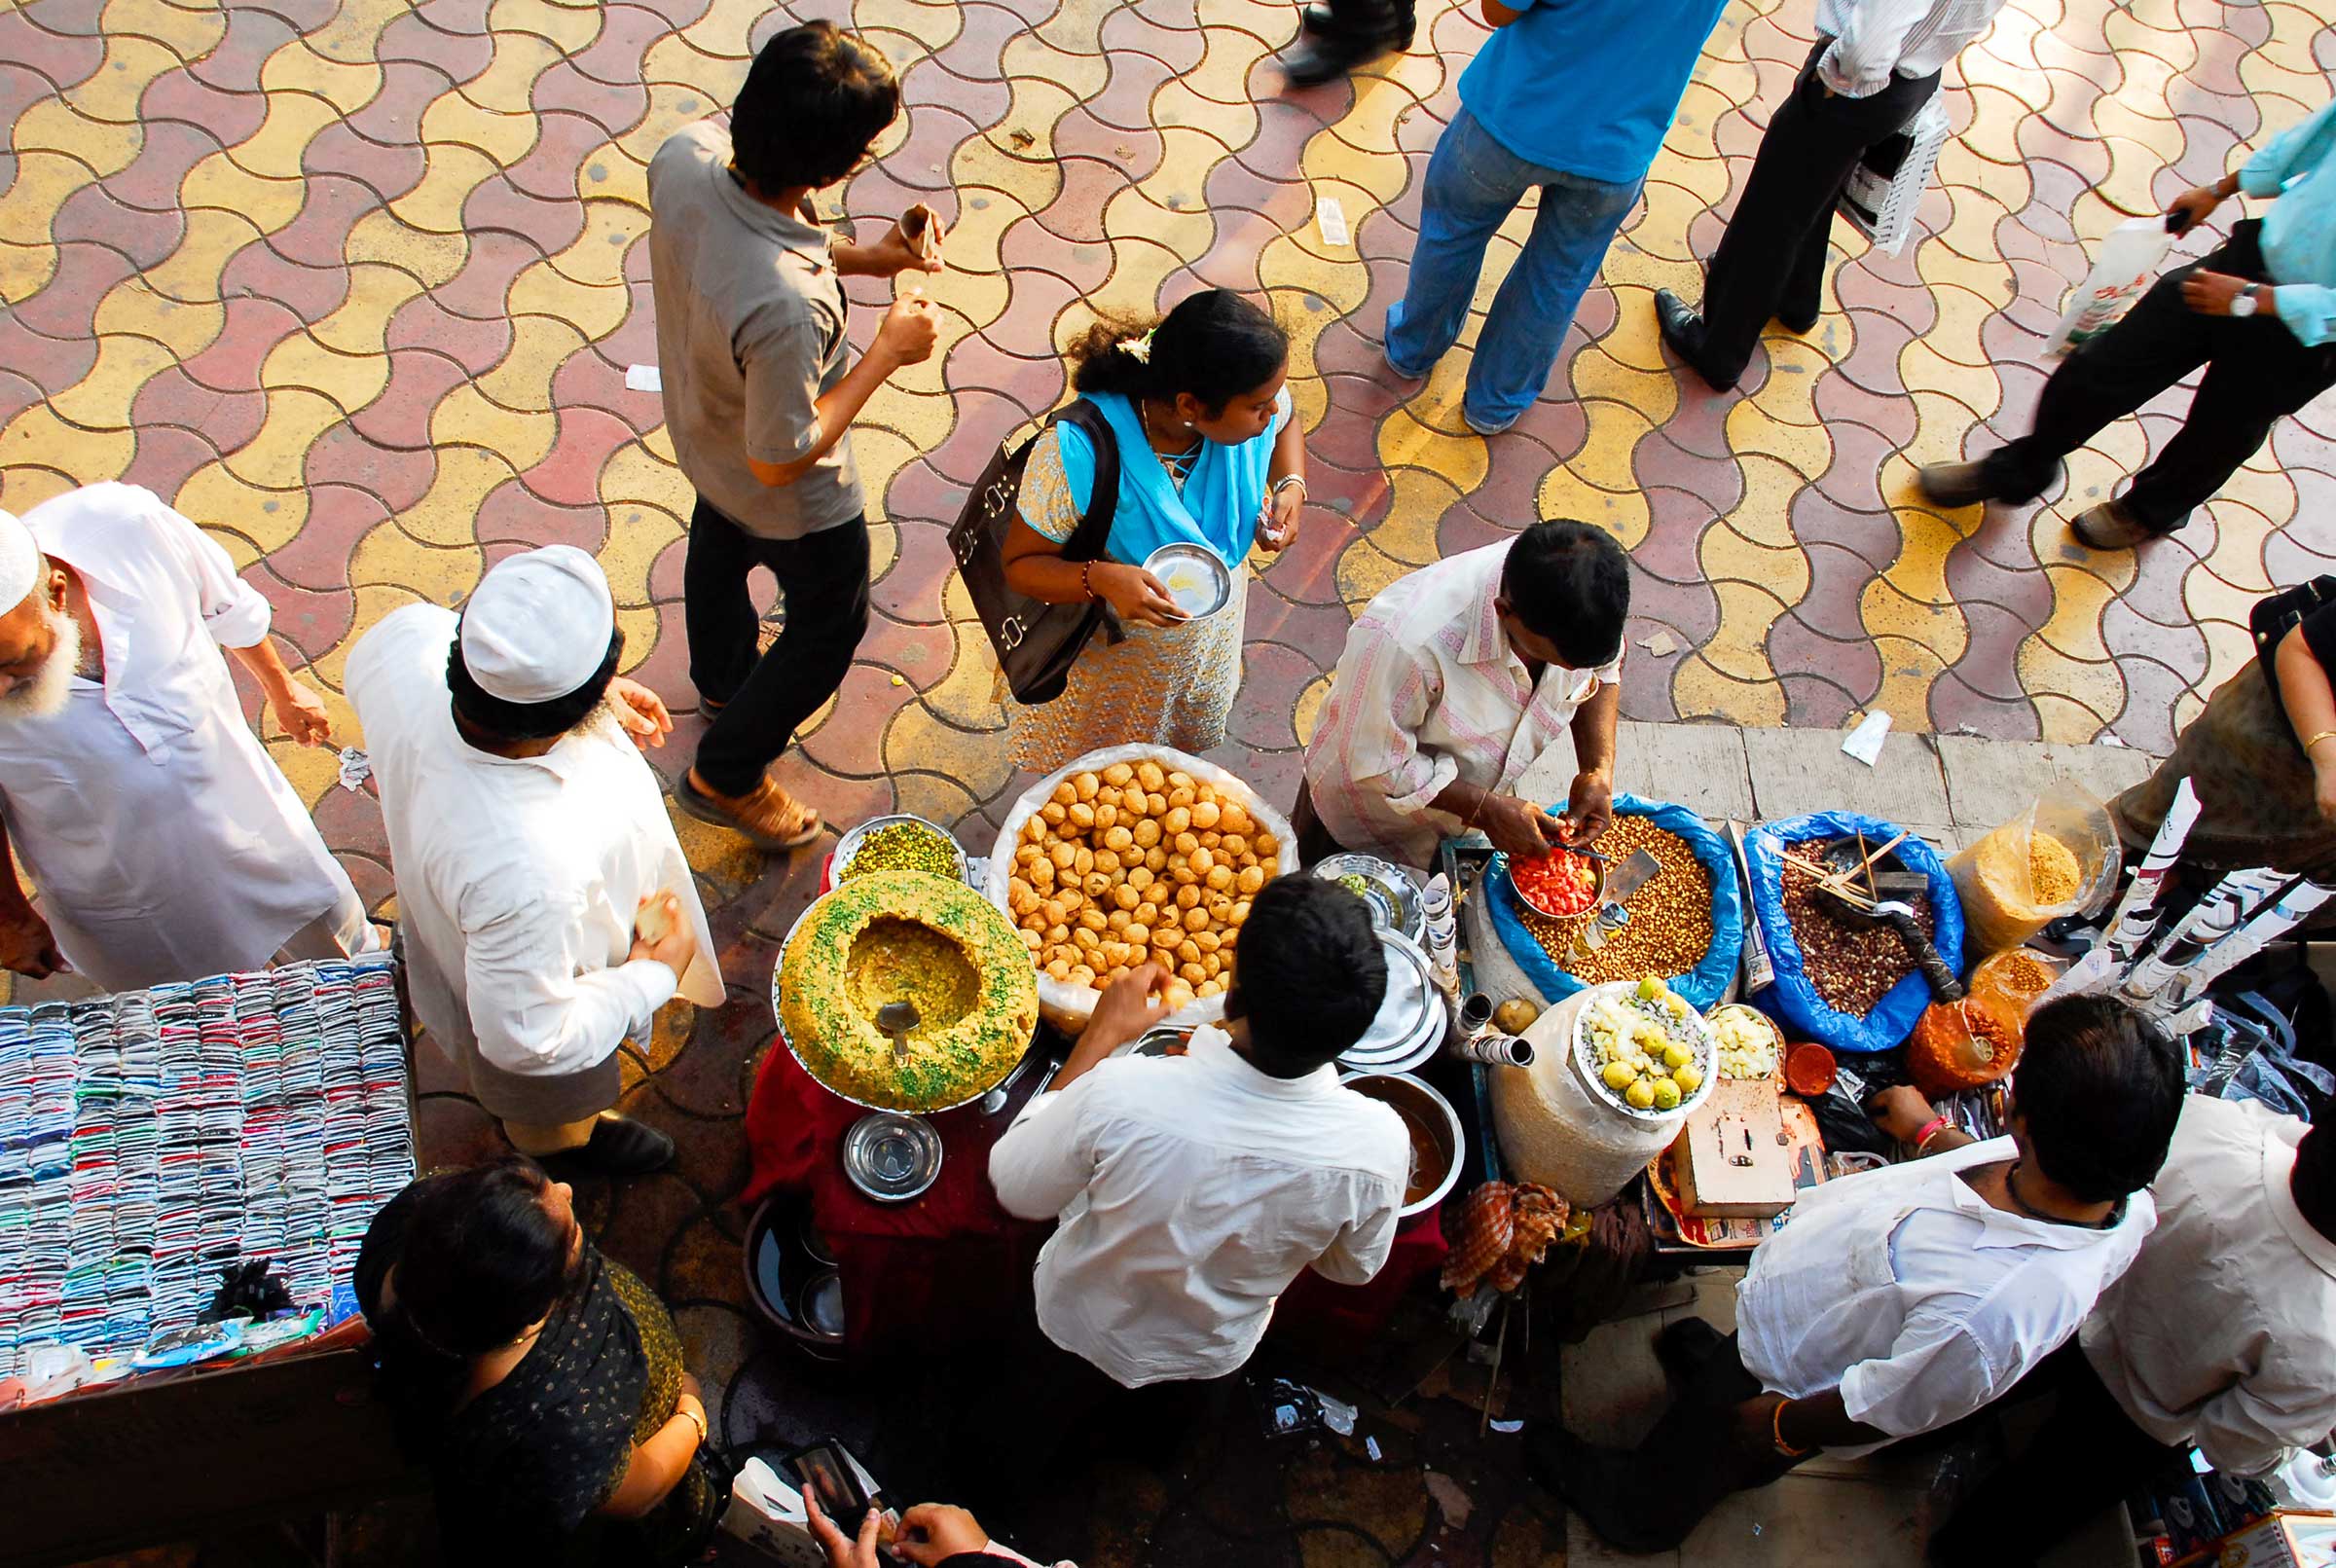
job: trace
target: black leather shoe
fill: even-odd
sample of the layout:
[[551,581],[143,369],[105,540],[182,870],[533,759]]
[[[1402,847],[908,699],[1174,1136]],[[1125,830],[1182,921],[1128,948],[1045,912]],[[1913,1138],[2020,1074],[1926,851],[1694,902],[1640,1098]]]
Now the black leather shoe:
[[2097,550],[2131,549],[2158,535],[2139,522],[2121,501],[2112,499],[2090,508],[2071,520],[2070,530],[2086,545]]
[[602,1117],[585,1145],[546,1156],[538,1161],[548,1171],[565,1179],[574,1176],[620,1178],[648,1174],[671,1165],[677,1150],[672,1138],[630,1117]]
[[1301,30],[1318,34],[1330,34],[1338,30],[1334,15],[1327,5],[1306,4],[1301,6],[1299,14]]
[[1363,42],[1336,35],[1319,34],[1302,38],[1281,63],[1291,86],[1302,88],[1332,82],[1382,55],[1408,47],[1408,38]]
[[1780,313],[1774,318],[1785,328],[1796,335],[1806,335],[1813,330],[1820,317],[1820,313],[1812,312],[1805,317]]
[[1996,496],[1996,487],[1989,477],[1986,461],[1923,465],[1917,472],[1916,483],[1921,494],[1933,504],[1952,509],[1985,502]]
[[1702,355],[1703,324],[1698,313],[1668,289],[1657,289],[1654,300],[1661,336],[1678,357],[1715,391],[1725,392],[1734,389],[1734,380],[1718,378],[1705,368]]

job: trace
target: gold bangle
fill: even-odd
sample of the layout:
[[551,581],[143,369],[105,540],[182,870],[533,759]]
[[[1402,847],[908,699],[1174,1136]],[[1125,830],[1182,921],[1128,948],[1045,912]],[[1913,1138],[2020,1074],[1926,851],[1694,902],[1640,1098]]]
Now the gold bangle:
[[2302,748],[2309,754],[2316,746],[2324,741],[2336,739],[2336,728],[2318,732],[2302,743]]
[[703,1445],[709,1439],[709,1425],[704,1414],[677,1404],[675,1414],[690,1421],[697,1428],[699,1445]]

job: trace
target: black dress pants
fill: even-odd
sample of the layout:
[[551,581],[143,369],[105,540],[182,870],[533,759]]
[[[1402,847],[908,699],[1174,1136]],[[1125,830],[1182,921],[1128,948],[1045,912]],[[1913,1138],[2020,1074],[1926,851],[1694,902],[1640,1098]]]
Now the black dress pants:
[[1332,48],[1352,53],[1372,54],[1398,41],[1406,44],[1415,30],[1415,0],[1325,0],[1333,21],[1323,40]]
[[1791,1471],[1799,1461],[1779,1454],[1749,1458],[1737,1451],[1734,1436],[1736,1406],[1763,1394],[1763,1384],[1743,1367],[1735,1334],[1719,1341],[1687,1376],[1675,1401],[1634,1451],[1588,1446],[1560,1469],[1564,1500],[1611,1546],[1629,1552],[1652,1552],[1676,1549],[1719,1503],[1734,1493],[1770,1484]]
[[1718,381],[1739,378],[1760,336],[1771,317],[1809,321],[1818,314],[1835,205],[1845,182],[1868,149],[1904,129],[1938,88],[1938,73],[1916,79],[1895,76],[1881,91],[1862,98],[1827,94],[1815,65],[1832,41],[1820,38],[1790,96],[1776,112],[1765,135],[1738,204],[1708,266],[1701,310],[1704,332],[1700,369]]
[[2032,432],[1984,458],[1996,497],[2013,503],[2033,499],[2053,482],[2064,457],[2114,419],[2133,412],[2202,365],[2207,367],[2182,428],[2134,480],[2122,502],[2130,515],[2154,534],[2172,533],[2265,442],[2274,423],[2336,383],[2336,346],[2307,347],[2270,309],[2245,318],[2193,312],[2182,301],[2180,284],[2197,270],[2269,282],[2259,244],[2260,220],[2238,223],[2230,240],[2199,262],[2164,275],[2113,328],[2071,352],[2050,378],[2040,397]]
[[2070,1339],[2003,1397],[2008,1404],[2035,1393],[2054,1393],[2059,1402],[2026,1449],[1981,1481],[1928,1543],[1932,1568],[2022,1568],[2034,1562],[2106,1506],[2165,1476],[2178,1477],[2188,1473],[2187,1449],[2164,1445],[2135,1426],[2099,1380],[2076,1340]]
[[[743,796],[757,787],[768,765],[785,750],[798,727],[839,689],[868,623],[870,553],[866,527],[858,521],[786,541],[751,535],[701,496],[693,512],[684,566],[684,604],[691,678],[701,694],[724,704],[700,742],[694,765],[708,786],[726,796]],[[757,656],[759,620],[748,588],[748,572],[758,565],[770,570],[780,585],[785,616],[783,630],[769,650]]]

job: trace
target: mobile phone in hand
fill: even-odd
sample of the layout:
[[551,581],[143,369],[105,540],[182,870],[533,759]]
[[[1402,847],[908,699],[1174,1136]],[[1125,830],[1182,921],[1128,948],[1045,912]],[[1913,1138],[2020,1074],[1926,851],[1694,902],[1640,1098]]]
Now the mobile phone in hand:
[[830,1440],[811,1444],[782,1459],[782,1466],[800,1491],[816,1498],[822,1513],[849,1535],[856,1529],[875,1499],[860,1483],[856,1469],[840,1443]]

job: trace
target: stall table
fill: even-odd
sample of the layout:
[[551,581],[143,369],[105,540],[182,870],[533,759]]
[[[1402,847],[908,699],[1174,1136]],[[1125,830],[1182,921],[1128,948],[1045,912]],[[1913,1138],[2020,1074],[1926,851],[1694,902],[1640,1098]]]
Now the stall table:
[[[849,1128],[867,1112],[818,1085],[786,1047],[775,1039],[760,1069],[747,1118],[752,1176],[742,1201],[749,1209],[777,1191],[808,1198],[814,1225],[835,1258],[843,1289],[846,1349],[855,1358],[906,1350],[924,1354],[1004,1338],[1027,1310],[1028,1280],[1052,1224],[1016,1219],[1000,1206],[986,1175],[989,1150],[1035,1090],[1044,1063],[1034,1060],[1012,1088],[1005,1109],[986,1117],[974,1104],[930,1116],[945,1147],[941,1171],[930,1190],[907,1203],[879,1203],[852,1185],[837,1152]],[[1403,1295],[1439,1267],[1447,1249],[1437,1208],[1405,1221],[1388,1264],[1369,1284],[1349,1288],[1306,1272],[1282,1298],[1273,1331],[1286,1342],[1327,1360],[1350,1355],[1384,1330]],[[1042,1026],[1038,1050],[1066,1047]]]

